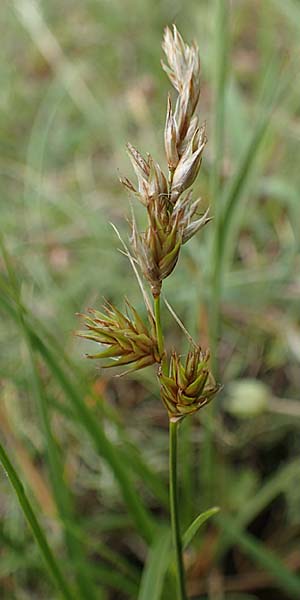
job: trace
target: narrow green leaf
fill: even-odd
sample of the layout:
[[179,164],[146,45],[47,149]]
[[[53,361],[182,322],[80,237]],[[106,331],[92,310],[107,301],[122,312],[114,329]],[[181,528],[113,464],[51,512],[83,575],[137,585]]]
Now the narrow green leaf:
[[[135,471],[138,476],[142,478],[154,495],[167,506],[168,504],[168,494],[164,485],[154,470],[149,467],[142,456],[129,438],[123,426],[118,414],[108,404],[104,403],[102,407],[104,414],[108,419],[112,420],[117,427],[120,438],[126,447],[126,458],[125,462],[130,466],[130,471]],[[45,347],[51,349],[53,355],[59,353],[61,370],[63,364],[71,372],[73,388],[82,390],[82,397],[92,393],[92,390],[87,386],[82,373],[78,367],[64,351],[59,345],[55,337],[46,329],[45,324],[29,313],[23,305],[24,314],[26,315],[26,320],[30,325],[31,332],[39,332],[39,338]],[[17,321],[16,311],[14,305],[10,300],[11,294],[0,276],[0,285],[5,294],[0,295],[0,306],[2,305],[3,310],[9,314],[11,318]],[[66,414],[66,417],[79,420],[77,411],[70,411],[65,405],[58,406],[56,400],[52,399],[51,401],[55,408]]]
[[85,403],[78,387],[74,385],[71,379],[63,370],[54,355],[35,332],[31,331],[33,342],[43,357],[50,370],[66,394],[79,418],[80,423],[84,426],[93,441],[97,451],[109,465],[113,472],[120,486],[124,500],[138,529],[148,542],[152,540],[154,522],[142,503],[133,486],[128,466],[107,437],[99,422],[94,417]]
[[154,521],[144,506],[134,488],[130,474],[130,464],[126,465],[124,458],[119,456],[117,451],[106,435],[99,422],[96,421],[84,401],[78,385],[73,384],[70,376],[65,373],[61,366],[61,362],[55,358],[57,352],[52,352],[38,335],[39,328],[32,326],[21,303],[18,291],[15,285],[14,276],[2,239],[0,239],[4,259],[7,264],[9,277],[10,277],[13,297],[17,306],[13,309],[9,302],[2,302],[17,323],[25,329],[31,349],[40,353],[53,375],[60,385],[69,399],[81,423],[86,429],[93,441],[99,454],[107,461],[119,484],[126,504],[138,529],[148,542],[152,541],[154,526]]
[[220,508],[218,507],[214,507],[204,512],[197,516],[191,524],[186,531],[183,536],[183,548],[185,549],[190,543],[202,525],[210,518],[215,514],[219,512]]
[[169,565],[170,559],[171,535],[169,531],[164,531],[156,540],[150,550],[149,553],[148,559],[145,566],[142,577],[140,591],[139,590],[138,600],[160,600],[163,588],[164,578]]
[[[123,456],[119,456],[118,452],[105,433],[100,423],[96,420],[84,401],[84,396],[76,378],[76,385],[68,372],[68,375],[61,366],[61,361],[55,358],[59,348],[52,352],[37,333],[39,327],[31,325],[30,319],[25,319],[33,349],[40,353],[52,374],[64,391],[72,406],[80,424],[84,427],[93,441],[98,453],[107,462],[115,476],[121,490],[124,501],[140,534],[150,543],[152,541],[155,523],[152,517],[142,502],[133,485],[131,474],[131,464],[125,460]],[[0,295],[0,301],[4,307],[17,322],[19,321],[18,313],[10,303]]]
[[[102,409],[106,417],[113,422],[117,427],[120,438],[126,447],[126,452],[130,466],[148,485],[154,495],[168,507],[168,493],[166,487],[161,480],[157,473],[147,465],[138,448],[136,448],[128,436],[118,413],[111,405],[103,402]],[[92,389],[86,383],[84,372],[80,370],[78,365],[73,362],[71,357],[67,355],[54,336],[46,327],[44,322],[40,321],[36,316],[29,314],[25,306],[22,304],[22,309],[26,318],[30,323],[31,330],[39,332],[39,335],[51,348],[54,353],[59,353],[60,359],[72,374],[73,381],[81,387],[84,388],[86,395],[93,394]],[[9,315],[16,321],[17,317],[14,305],[9,299],[13,299],[11,287],[7,285],[3,278],[0,275],[0,288],[4,291],[6,296],[0,294],[0,304]],[[51,403],[55,408],[64,413],[69,418],[76,419],[76,415],[69,410],[66,406],[58,405],[55,398],[51,398]]]
[[17,473],[9,459],[4,448],[0,442],[0,460],[13,488],[18,498],[21,508],[30,527],[47,565],[48,569],[63,597],[67,600],[73,600],[76,598],[69,586],[48,543],[43,531],[40,526],[34,511],[28,499],[23,486],[19,478]]
[[[19,288],[16,274],[14,270],[12,261],[6,249],[4,241],[0,237],[0,245],[16,305],[16,319],[27,346],[31,370],[30,377],[31,389],[36,400],[37,408],[45,441],[46,457],[50,473],[50,481],[52,486],[54,497],[63,526],[66,545],[77,581],[79,594],[82,599],[94,600],[96,595],[89,572],[89,566],[85,559],[85,548],[83,543],[79,544],[77,540],[71,533],[67,524],[75,523],[75,517],[72,499],[63,476],[63,466],[58,448],[52,432],[51,421],[48,399],[39,372],[30,334],[30,329],[24,316],[25,312],[21,302]],[[98,600],[103,596],[98,588],[97,593]]]

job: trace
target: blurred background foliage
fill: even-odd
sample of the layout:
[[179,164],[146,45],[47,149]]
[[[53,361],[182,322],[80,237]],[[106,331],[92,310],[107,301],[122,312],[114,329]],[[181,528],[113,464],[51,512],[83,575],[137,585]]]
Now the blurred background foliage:
[[[113,222],[126,238],[130,204],[117,178],[131,173],[125,147],[127,140],[163,162],[162,136],[169,85],[160,67],[163,26],[175,22],[186,40],[197,39],[202,59],[201,115],[207,123],[209,140],[200,176],[194,188],[212,208],[213,222],[183,252],[177,268],[165,287],[166,296],[193,336],[218,353],[213,356],[223,387],[212,411],[204,412],[183,423],[181,444],[182,518],[185,526],[213,501],[223,510],[198,536],[186,555],[190,597],[229,600],[299,598],[300,484],[299,472],[300,292],[299,47],[300,7],[296,0],[201,0],[87,0],[83,3],[73,0],[8,0],[0,11],[0,143],[1,229],[6,250],[0,264],[1,355],[0,368],[0,435],[68,578],[77,581],[80,598],[148,598],[137,593],[148,550],[135,525],[144,522],[139,510],[161,523],[167,518],[167,421],[152,369],[118,380],[84,359],[85,343],[73,337],[78,324],[74,313],[101,303],[104,296],[122,308],[124,295],[143,312],[141,297],[127,259],[117,251],[120,243],[109,223]],[[0,587],[3,600],[58,598],[6,478],[1,476],[0,541]],[[165,308],[168,346],[187,346],[181,332]],[[127,476],[142,508],[126,495]],[[160,597],[173,598],[167,586]]]

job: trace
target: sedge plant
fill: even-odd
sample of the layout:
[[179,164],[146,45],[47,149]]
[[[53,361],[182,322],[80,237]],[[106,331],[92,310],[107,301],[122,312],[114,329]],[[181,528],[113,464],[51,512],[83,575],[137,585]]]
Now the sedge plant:
[[146,230],[140,233],[133,215],[131,226],[131,251],[126,250],[140,283],[144,279],[151,291],[152,298],[141,283],[147,311],[147,323],[143,320],[134,307],[126,300],[126,312],[107,302],[101,310],[90,309],[88,315],[82,315],[86,328],[77,335],[105,346],[98,352],[87,356],[92,359],[103,359],[102,367],[127,366],[127,372],[140,369],[152,365],[156,366],[161,398],[169,417],[169,487],[171,527],[176,565],[177,591],[178,600],[187,599],[180,526],[177,475],[177,449],[178,427],[181,421],[209,403],[219,390],[209,366],[209,352],[201,349],[200,345],[194,343],[184,360],[176,349],[169,353],[165,346],[161,315],[161,298],[163,281],[172,274],[177,264],[181,248],[210,221],[208,210],[200,214],[201,198],[193,199],[191,187],[200,170],[203,152],[207,141],[205,126],[200,124],[197,112],[200,95],[200,59],[197,44],[187,45],[174,25],[172,30],[166,27],[162,45],[167,61],[162,65],[176,91],[176,102],[168,95],[164,137],[167,174],[149,154],[145,157],[129,143],[127,149],[137,180],[134,184],[127,177],[120,180],[126,189],[145,207],[148,223]]

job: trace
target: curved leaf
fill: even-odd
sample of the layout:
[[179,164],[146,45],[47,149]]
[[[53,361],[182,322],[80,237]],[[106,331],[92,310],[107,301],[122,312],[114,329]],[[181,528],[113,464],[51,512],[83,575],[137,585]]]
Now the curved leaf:
[[218,507],[214,507],[204,512],[197,516],[191,524],[186,531],[183,536],[183,548],[185,549],[190,543],[194,537],[201,526],[211,517],[215,514],[219,512],[220,508]]
[[147,561],[143,572],[139,594],[138,596],[138,600],[160,600],[163,588],[164,578],[170,562],[171,539],[171,535],[169,531],[164,531],[156,540],[150,549]]

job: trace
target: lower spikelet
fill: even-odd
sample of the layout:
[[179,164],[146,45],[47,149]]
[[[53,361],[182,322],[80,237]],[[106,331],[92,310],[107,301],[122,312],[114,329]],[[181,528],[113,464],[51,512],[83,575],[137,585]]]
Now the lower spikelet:
[[87,355],[88,358],[95,359],[111,359],[111,361],[101,366],[105,368],[114,366],[131,365],[130,370],[134,371],[155,363],[160,363],[160,358],[157,346],[155,331],[155,326],[152,316],[149,315],[149,326],[146,325],[132,305],[126,300],[127,310],[127,314],[124,314],[111,304],[107,302],[103,308],[103,312],[93,309],[89,310],[90,315],[78,315],[84,319],[86,330],[76,332],[77,336],[96,342],[107,347],[105,350],[95,354]]
[[161,387],[161,397],[169,413],[169,417],[174,419],[181,418],[198,410],[209,403],[216,394],[219,389],[208,366],[209,353],[202,353],[200,346],[188,353],[185,363],[183,364],[177,353],[173,352],[170,360],[169,369],[169,374],[165,375],[160,369],[159,375],[159,379]]

